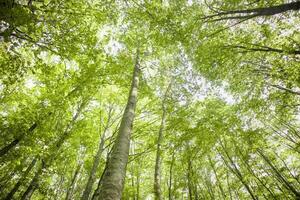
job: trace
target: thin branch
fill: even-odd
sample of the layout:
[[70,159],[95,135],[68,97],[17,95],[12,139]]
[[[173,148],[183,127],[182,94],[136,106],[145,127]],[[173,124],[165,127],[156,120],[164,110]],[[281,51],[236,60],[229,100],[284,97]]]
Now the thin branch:
[[283,90],[296,95],[300,95],[300,91],[295,91],[291,89],[283,87],[283,86],[271,84],[269,85],[278,89]]

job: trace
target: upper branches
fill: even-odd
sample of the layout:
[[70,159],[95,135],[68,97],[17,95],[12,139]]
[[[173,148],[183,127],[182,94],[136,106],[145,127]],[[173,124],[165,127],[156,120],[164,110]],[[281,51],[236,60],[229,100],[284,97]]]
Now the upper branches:
[[220,12],[216,11],[217,13],[218,14],[209,15],[202,18],[204,20],[211,22],[224,20],[239,19],[247,19],[247,20],[252,18],[266,16],[270,16],[282,13],[289,11],[295,11],[300,9],[300,1],[295,1],[297,2],[285,3],[287,4],[282,4],[275,6],[266,7],[241,10],[235,10]]

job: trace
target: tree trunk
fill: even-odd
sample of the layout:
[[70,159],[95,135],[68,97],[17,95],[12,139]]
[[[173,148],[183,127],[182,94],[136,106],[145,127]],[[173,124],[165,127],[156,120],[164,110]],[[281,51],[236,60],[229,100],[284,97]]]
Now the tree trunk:
[[250,19],[255,17],[266,16],[270,16],[285,12],[294,10],[295,11],[300,9],[300,1],[295,1],[297,2],[293,2],[284,4],[279,4],[281,5],[267,7],[250,9],[246,10],[234,10],[230,11],[220,12],[214,15],[207,16],[201,19],[208,19],[216,17],[220,17],[218,18],[210,21],[217,21],[231,19]]
[[204,188],[206,188],[208,195],[212,200],[216,199],[215,196],[215,192],[211,181],[210,176],[209,174],[204,174],[202,178],[203,184],[204,184]]
[[[96,200],[99,197],[100,193],[100,186],[101,186],[104,175],[107,169],[108,163],[112,150],[112,147],[108,152],[106,156],[106,160],[105,164],[104,169],[98,182],[97,187],[94,192],[92,198],[92,200]],[[113,138],[112,136],[110,139],[110,142],[112,142]]]
[[15,139],[10,143],[4,147],[0,150],[0,157],[4,156],[6,154],[18,144],[23,138],[26,134],[29,133],[33,132],[37,126],[37,123],[34,123],[27,131],[27,133],[25,133],[22,134],[22,135]]
[[[1,173],[0,182],[0,196],[3,196],[4,194],[3,192],[4,188],[7,188],[8,183],[11,179],[11,177],[14,177],[20,166],[21,165],[15,165],[14,168],[11,169],[8,173],[4,173],[3,176]],[[26,159],[21,159],[23,160],[19,163],[23,163],[26,162]]]
[[90,196],[96,177],[96,173],[100,162],[102,153],[104,149],[105,137],[106,132],[109,126],[110,118],[111,118],[111,114],[109,111],[109,114],[108,119],[103,132],[101,136],[99,141],[99,145],[98,150],[95,156],[92,168],[90,173],[89,178],[87,183],[83,194],[81,198],[83,200],[88,200]]
[[294,194],[296,199],[300,199],[300,192],[295,188],[294,187],[280,172],[274,164],[273,166],[273,164],[269,158],[260,150],[257,151],[259,154],[266,162],[271,168],[280,181],[282,181],[283,185],[290,191]]
[[[133,188],[132,192],[129,192],[129,198],[129,199],[136,200],[136,195],[135,184],[136,186],[135,181],[135,167],[133,163],[131,163],[130,167],[131,167],[130,171],[131,175],[131,187]],[[135,155],[135,147],[134,142],[132,139],[131,150],[131,155]],[[131,199],[130,197],[131,195],[132,197]]]
[[88,102],[83,101],[78,108],[76,113],[75,115],[65,129],[63,133],[59,139],[57,141],[55,145],[56,147],[56,151],[52,153],[47,157],[43,160],[42,159],[42,164],[35,174],[35,175],[31,181],[31,182],[27,189],[22,196],[21,200],[26,200],[30,199],[32,195],[38,186],[40,176],[41,176],[43,171],[52,164],[52,163],[55,159],[58,153],[60,148],[64,142],[70,134],[71,133],[71,129],[73,125],[79,116],[82,110],[86,104]]
[[172,154],[172,158],[169,171],[169,182],[168,191],[169,189],[168,193],[169,199],[170,200],[174,199],[172,197],[172,186],[173,172],[173,168],[175,160],[175,149]]
[[216,182],[220,190],[220,192],[223,198],[226,199],[226,194],[223,189],[221,182],[217,173],[217,171],[212,160],[210,156],[208,156],[208,159],[211,167],[213,171],[216,178]]
[[231,200],[233,200],[232,194],[232,190],[229,182],[229,174],[227,170],[226,173],[226,182],[229,195],[230,199]]
[[100,193],[97,199],[106,200],[117,200],[121,199],[124,184],[129,153],[131,132],[134,118],[137,96],[139,77],[139,51],[137,51],[136,60],[133,75],[131,87],[128,100],[122,119],[119,130],[112,152],[107,168],[104,175],[102,183],[100,187]]
[[21,198],[21,200],[29,200],[36,189],[37,189],[38,185],[39,178],[42,173],[42,172],[44,168],[44,164],[42,164],[37,171],[36,171],[34,176],[26,190],[23,194]]
[[236,176],[241,182],[244,186],[253,200],[258,200],[258,199],[254,194],[249,184],[246,182],[244,177],[240,171],[237,167],[235,163],[232,159],[230,155],[228,153],[226,148],[220,140],[220,144],[225,154],[225,155],[228,159],[230,163],[230,165],[222,155],[221,157],[225,164]]
[[163,111],[161,123],[160,128],[158,134],[157,146],[156,159],[155,165],[154,184],[154,189],[155,199],[157,200],[161,200],[163,199],[162,195],[160,182],[161,176],[161,150],[161,145],[163,138],[163,130],[165,126],[166,110],[164,104],[163,107]]
[[103,178],[105,172],[107,168],[107,162],[106,162],[103,172],[98,182],[97,187],[93,194],[92,199],[92,200],[96,200],[100,194],[100,188]]
[[[21,140],[23,140],[24,137],[28,134],[34,131],[38,125],[39,122],[34,122],[36,123],[33,123],[31,127],[24,133],[20,136],[15,139],[10,143],[4,147],[0,150],[0,157],[4,156],[6,154],[11,150],[18,145]],[[67,98],[79,88],[77,87],[74,89],[65,96],[65,98]],[[52,115],[52,112],[50,112],[46,115],[46,119],[47,119],[47,115],[48,117]],[[43,120],[45,119],[44,117]]]
[[136,183],[137,187],[136,188],[136,200],[137,200],[141,199],[139,198],[140,194],[140,175],[139,168],[137,168],[137,172]]
[[63,189],[63,185],[65,180],[65,176],[63,174],[60,178],[60,180],[57,185],[55,191],[54,199],[58,199],[59,198],[61,194]]
[[73,194],[77,179],[78,179],[78,176],[83,164],[82,162],[80,163],[78,163],[77,167],[74,173],[73,177],[71,181],[70,187],[68,188],[66,196],[66,200],[72,200],[72,198]]
[[269,192],[273,199],[276,199],[276,197],[272,190],[268,187],[266,183],[263,182],[260,177],[256,175],[254,170],[252,168],[249,162],[249,161],[244,159],[244,156],[241,150],[237,145],[236,147],[237,151],[240,155],[242,161],[252,176],[255,177],[258,182]]
[[188,190],[188,199],[191,200],[196,199],[195,194],[196,193],[195,190],[197,188],[193,186],[197,184],[194,184],[193,176],[194,177],[193,173],[193,169],[192,156],[193,155],[190,149],[190,146],[188,142],[186,142],[185,147],[186,145],[187,159],[187,174],[186,174]]
[[287,92],[292,93],[290,94],[300,95],[300,92],[298,91],[293,91],[292,89],[286,88],[282,86],[278,85],[271,85],[271,86],[279,89]]
[[156,155],[155,169],[154,178],[154,191],[155,199],[157,200],[161,200],[163,199],[162,195],[161,186],[160,179],[161,181],[161,156],[162,152],[161,147],[163,140],[163,132],[165,127],[166,115],[166,101],[167,95],[171,85],[171,83],[170,83],[167,88],[164,95],[162,103],[162,117],[160,127],[158,134],[157,144]]
[[27,177],[30,172],[35,165],[37,160],[37,158],[34,158],[22,176],[19,180],[15,185],[11,191],[9,192],[5,198],[5,200],[9,200],[13,199],[14,194],[15,194],[23,182]]
[[300,54],[300,51],[298,50],[287,50],[274,48],[266,46],[263,46],[255,44],[250,44],[250,46],[234,45],[225,46],[225,47],[237,49],[242,49],[241,53],[256,52],[265,52],[278,53],[282,53],[294,55]]
[[193,192],[192,177],[192,173],[191,169],[192,171],[192,165],[191,160],[192,159],[188,158],[188,165],[187,176],[188,188],[188,192],[189,200],[193,200]]

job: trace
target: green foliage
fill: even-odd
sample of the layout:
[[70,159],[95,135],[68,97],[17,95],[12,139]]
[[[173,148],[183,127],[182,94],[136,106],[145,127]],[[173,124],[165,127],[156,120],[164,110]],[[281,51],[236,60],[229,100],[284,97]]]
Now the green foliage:
[[[4,199],[20,179],[20,186],[12,199],[20,199],[38,171],[42,169],[32,199],[66,199],[67,192],[72,195],[71,199],[80,199],[90,175],[101,136],[107,127],[104,146],[92,191],[97,189],[114,143],[128,96],[137,49],[140,51],[140,67],[141,71],[137,105],[131,141],[123,199],[154,199],[154,176],[158,138],[158,133],[161,127],[162,107],[166,108],[166,121],[161,142],[161,189],[164,199],[294,199],[300,196],[299,172],[300,134],[299,111],[300,80],[299,59],[300,52],[299,9],[267,16],[258,16],[244,20],[233,18],[232,11],[263,8],[279,5],[288,1],[245,1],[237,0],[215,1],[79,1],[75,0],[61,1],[0,1],[0,150],[0,198]],[[35,157],[38,161],[25,177],[26,169]],[[216,16],[222,16],[220,20],[215,20]]]

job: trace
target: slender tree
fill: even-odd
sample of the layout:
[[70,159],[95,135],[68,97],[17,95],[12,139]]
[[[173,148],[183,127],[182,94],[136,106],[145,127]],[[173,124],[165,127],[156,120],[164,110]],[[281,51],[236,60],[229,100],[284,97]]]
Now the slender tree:
[[[282,4],[274,6],[258,8],[242,10],[234,10],[230,11],[220,12],[214,15],[212,15],[205,17],[205,19],[209,19],[215,17],[220,17],[211,21],[217,21],[231,19],[250,19],[256,17],[266,16],[270,16],[289,11],[296,11],[300,9],[300,2],[296,1],[297,2],[292,2],[284,4]],[[243,15],[236,15],[235,17],[235,14],[245,14]],[[229,16],[232,15],[234,16]]]
[[37,188],[39,183],[40,178],[43,172],[44,171],[50,166],[57,156],[62,145],[69,136],[71,132],[72,127],[76,121],[83,109],[86,105],[87,101],[83,100],[80,104],[75,114],[72,119],[68,124],[63,133],[63,134],[60,135],[59,139],[55,142],[54,147],[57,150],[53,152],[48,156],[46,156],[43,160],[42,158],[42,163],[39,167],[35,173],[35,174],[26,190],[23,194],[21,200],[26,200],[30,199],[34,192]]
[[163,140],[163,132],[165,128],[166,118],[167,111],[166,104],[167,99],[169,90],[170,90],[171,84],[170,82],[167,88],[163,97],[161,108],[162,108],[162,115],[160,127],[158,133],[157,143],[156,156],[155,166],[154,181],[154,189],[155,199],[160,200],[161,200],[163,199],[162,195],[161,186],[160,179],[161,181],[161,159],[162,150],[161,148]]
[[23,184],[24,180],[26,179],[28,175],[34,167],[37,161],[37,158],[34,158],[25,171],[22,176],[15,185],[12,189],[7,195],[5,198],[5,200],[9,200],[13,199],[14,194],[18,191],[19,187]]
[[27,131],[27,132],[22,134],[22,135],[15,139],[7,145],[5,147],[1,148],[0,153],[0,157],[5,155],[6,154],[18,144],[19,144],[20,141],[24,138],[26,134],[32,133],[36,128],[37,127],[37,123],[34,123]]
[[64,199],[69,200],[73,199],[73,195],[77,180],[78,180],[79,175],[82,168],[83,162],[79,162],[77,165],[76,170],[75,168],[74,174],[72,178],[71,183],[67,190],[66,198]]
[[106,133],[110,125],[111,118],[112,112],[112,108],[110,107],[109,109],[107,122],[106,123],[104,127],[104,129],[99,140],[99,144],[98,149],[94,158],[94,160],[87,183],[85,189],[81,198],[82,200],[86,200],[89,199],[96,177],[96,173],[98,169],[103,150],[104,150],[104,145],[105,141]]
[[105,200],[114,200],[121,199],[124,183],[126,172],[126,168],[128,160],[130,141],[131,132],[135,113],[135,109],[137,100],[137,94],[138,90],[140,65],[139,62],[139,50],[137,50],[136,57],[131,86],[129,94],[128,100],[121,122],[119,130],[115,143],[112,150],[111,156],[108,162],[107,168],[105,172],[103,177],[102,184],[100,187],[100,193],[98,199]]

